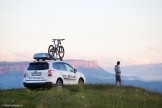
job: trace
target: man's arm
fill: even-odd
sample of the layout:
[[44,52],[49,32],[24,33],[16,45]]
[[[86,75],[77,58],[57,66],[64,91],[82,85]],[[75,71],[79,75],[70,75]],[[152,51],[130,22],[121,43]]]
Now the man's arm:
[[118,73],[122,74],[121,73],[120,66],[118,66]]

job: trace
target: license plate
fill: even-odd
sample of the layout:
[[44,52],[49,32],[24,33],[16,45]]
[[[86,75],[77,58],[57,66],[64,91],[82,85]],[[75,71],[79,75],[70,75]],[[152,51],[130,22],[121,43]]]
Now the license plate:
[[41,76],[41,72],[40,72],[34,71],[36,72],[31,73],[31,76]]

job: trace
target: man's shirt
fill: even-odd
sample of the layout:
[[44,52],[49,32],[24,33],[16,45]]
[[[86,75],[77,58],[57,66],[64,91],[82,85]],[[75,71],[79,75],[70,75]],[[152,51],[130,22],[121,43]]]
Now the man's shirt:
[[121,73],[120,66],[119,65],[115,65],[114,70],[116,75],[120,75]]

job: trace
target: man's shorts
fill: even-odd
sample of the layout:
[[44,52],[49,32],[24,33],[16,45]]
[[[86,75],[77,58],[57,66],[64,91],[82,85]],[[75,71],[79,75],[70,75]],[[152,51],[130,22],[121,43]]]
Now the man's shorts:
[[116,77],[116,81],[117,81],[121,82],[121,78],[120,75],[115,75]]

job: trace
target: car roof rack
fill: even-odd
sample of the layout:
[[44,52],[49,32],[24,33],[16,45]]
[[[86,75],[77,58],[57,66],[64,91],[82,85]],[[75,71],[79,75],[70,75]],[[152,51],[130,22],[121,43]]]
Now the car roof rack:
[[35,59],[37,61],[42,61],[49,60],[53,60],[53,59],[49,57],[48,53],[36,53],[33,55],[33,59]]

